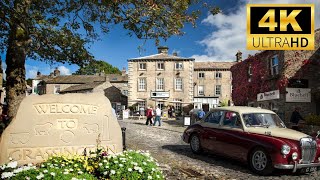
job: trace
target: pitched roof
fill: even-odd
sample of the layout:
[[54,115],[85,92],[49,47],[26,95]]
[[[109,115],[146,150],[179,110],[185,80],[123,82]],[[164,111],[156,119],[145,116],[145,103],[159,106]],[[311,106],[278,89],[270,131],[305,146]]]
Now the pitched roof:
[[43,80],[48,84],[80,84],[96,82],[104,82],[106,81],[106,77],[105,76],[91,75],[68,75],[64,76],[57,76],[46,79]]
[[65,89],[60,91],[60,93],[71,92],[85,90],[91,90],[100,85],[105,82],[93,82],[89,83],[83,84],[71,86]]
[[123,76],[120,74],[106,74],[107,80],[108,78],[111,83],[113,82],[124,81],[128,81],[128,76],[127,74]]
[[165,53],[158,53],[160,54],[156,54],[142,57],[136,58],[128,59],[128,61],[143,60],[194,60],[194,58],[188,58],[182,57],[171,55],[169,55]]
[[194,69],[229,69],[235,64],[237,63],[235,62],[195,62],[194,65]]

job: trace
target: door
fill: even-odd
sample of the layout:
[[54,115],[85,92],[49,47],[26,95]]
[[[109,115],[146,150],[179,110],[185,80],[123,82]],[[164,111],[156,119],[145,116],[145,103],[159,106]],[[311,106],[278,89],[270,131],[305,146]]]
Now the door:
[[209,110],[209,104],[202,104],[202,109],[206,112],[210,111]]
[[216,111],[211,112],[205,117],[204,122],[202,125],[204,130],[204,132],[202,136],[202,141],[203,147],[204,147],[209,150],[215,151],[216,153],[216,148],[217,144],[216,139],[218,135],[219,137],[219,129],[220,123],[223,113],[223,112],[218,110]]
[[158,107],[162,110],[164,106],[164,102],[162,101],[157,101],[156,103],[156,107]]

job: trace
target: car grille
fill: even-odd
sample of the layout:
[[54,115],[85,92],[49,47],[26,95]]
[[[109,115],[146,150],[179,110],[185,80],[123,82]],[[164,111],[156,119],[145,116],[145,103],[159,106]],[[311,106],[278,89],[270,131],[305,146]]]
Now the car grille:
[[317,145],[316,141],[311,138],[301,138],[300,141],[301,150],[302,156],[301,163],[303,163],[305,164],[313,162],[315,158],[317,150]]

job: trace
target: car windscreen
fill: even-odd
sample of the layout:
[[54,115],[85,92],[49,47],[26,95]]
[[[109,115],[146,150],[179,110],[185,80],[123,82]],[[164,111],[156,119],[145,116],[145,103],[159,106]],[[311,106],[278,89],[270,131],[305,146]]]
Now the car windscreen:
[[276,114],[266,113],[246,113],[241,115],[244,121],[244,124],[248,127],[267,127],[267,128],[271,127],[275,127],[284,128],[285,126],[283,122]]

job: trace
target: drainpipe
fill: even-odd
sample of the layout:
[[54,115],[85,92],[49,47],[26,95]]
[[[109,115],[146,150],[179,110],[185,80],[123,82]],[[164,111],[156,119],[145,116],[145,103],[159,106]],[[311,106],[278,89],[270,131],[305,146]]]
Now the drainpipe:
[[126,150],[126,141],[125,143],[126,135],[126,128],[124,127],[121,128],[122,134],[122,140],[123,146],[123,150]]

